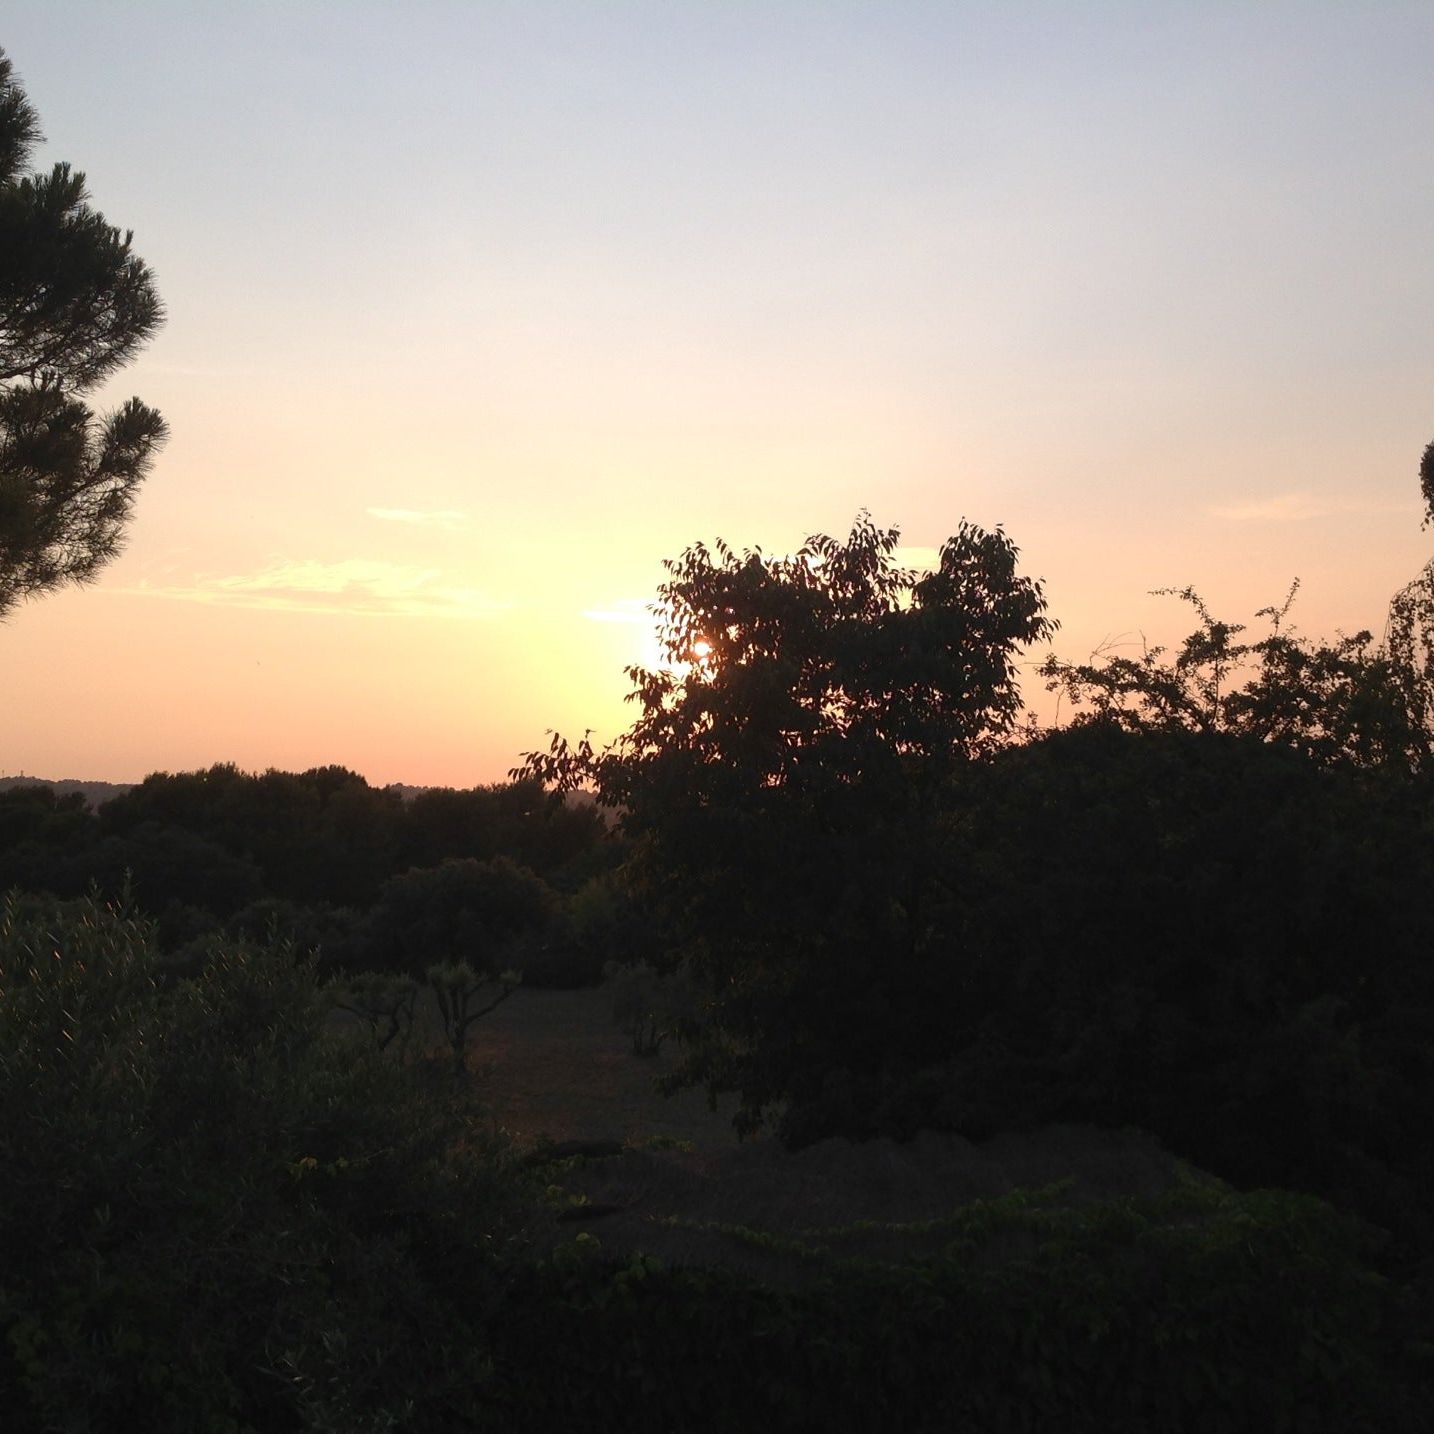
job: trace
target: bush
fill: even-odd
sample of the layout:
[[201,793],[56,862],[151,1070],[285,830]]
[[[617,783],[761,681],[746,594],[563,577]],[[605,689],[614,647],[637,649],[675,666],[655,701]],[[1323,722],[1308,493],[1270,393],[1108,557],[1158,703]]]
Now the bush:
[[613,992],[612,1014],[615,1022],[629,1038],[633,1054],[644,1058],[657,1057],[663,1044],[677,1033],[683,1021],[691,1019],[700,1008],[700,990],[685,968],[680,967],[663,974],[645,963],[624,966],[609,962],[605,974]]
[[1399,1233],[1407,1254],[1434,1255],[1434,1150],[1427,1117],[1434,1100],[1433,858],[1426,789],[1417,782],[1320,767],[1295,751],[1223,734],[1127,734],[1093,725],[1060,733],[1004,756],[973,780],[965,852],[953,854],[952,906],[936,918],[949,932],[946,998],[931,1005],[961,1031],[926,1091],[964,1134],[1063,1120],[1140,1126],[1187,1159],[1238,1184],[1308,1189]]
[[556,900],[548,885],[530,870],[500,856],[491,860],[449,859],[435,867],[410,870],[385,882],[368,924],[366,966],[420,975],[434,962],[470,961],[485,971],[510,965],[507,954],[516,942],[546,929],[555,916]]
[[485,1393],[502,1428],[602,1431],[801,1429],[980,1434],[1189,1434],[1193,1431],[1300,1430],[1302,1434],[1423,1431],[1431,1418],[1427,1315],[1367,1267],[1361,1229],[1313,1198],[1270,1190],[1244,1195],[1193,1182],[1166,1195],[1074,1209],[1051,1208],[1024,1192],[964,1208],[944,1223],[949,1241],[943,1254],[922,1264],[896,1265],[840,1256],[843,1230],[783,1241],[757,1231],[725,1231],[789,1250],[810,1270],[806,1280],[778,1289],[715,1270],[665,1267],[641,1255],[614,1266],[587,1234],[516,1283],[495,1333],[496,1377]]
[[636,903],[616,872],[609,872],[590,878],[563,901],[559,917],[540,938],[530,938],[514,951],[511,963],[523,970],[525,983],[539,987],[566,989],[600,985],[609,966],[646,962],[657,954],[660,944],[653,922]]
[[312,967],[285,949],[217,941],[196,979],[166,972],[150,926],[84,900],[65,906],[10,898],[0,910],[0,1385],[8,1434],[57,1429],[231,1430],[450,1428],[450,1413],[486,1375],[486,1318],[502,1287],[501,1257],[521,1244],[527,1198],[500,1145],[478,1139],[464,1092],[425,1064],[408,1067],[327,1035]]

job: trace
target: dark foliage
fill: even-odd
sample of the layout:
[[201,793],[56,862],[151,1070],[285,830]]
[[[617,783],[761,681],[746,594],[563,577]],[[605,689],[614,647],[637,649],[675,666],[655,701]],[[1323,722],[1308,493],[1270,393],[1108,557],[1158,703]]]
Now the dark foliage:
[[84,175],[58,163],[49,174],[23,174],[39,134],[38,120],[14,77],[11,63],[0,50],[0,621],[21,601],[68,583],[87,583],[119,549],[134,497],[167,430],[159,414],[133,398],[109,415],[97,416],[81,397],[129,361],[160,325],[163,313],[148,267],[131,251],[131,239],[89,206]]
[[363,966],[422,975],[433,963],[468,962],[481,972],[496,972],[508,966],[516,941],[546,928],[554,919],[557,898],[539,876],[501,856],[488,862],[452,858],[433,868],[411,870],[386,882],[369,920]]
[[1053,735],[994,764],[974,792],[959,851],[964,870],[949,916],[955,981],[948,1007],[963,1035],[946,1094],[963,1129],[1071,1118],[1143,1126],[1182,1154],[1237,1181],[1316,1190],[1396,1228],[1430,1252],[1434,1154],[1426,1112],[1434,1105],[1434,923],[1434,848],[1426,781],[1327,769],[1271,744],[1216,734],[1128,734],[1097,725]]
[[861,1046],[844,1065],[837,1054],[795,1087],[784,1130],[795,1144],[830,1135],[908,1135],[923,1127],[955,1130],[972,1137],[1063,1120],[1143,1127],[1176,1152],[1238,1183],[1313,1190],[1395,1232],[1401,1259],[1434,1255],[1434,1144],[1426,1114],[1434,1105],[1434,920],[1434,845],[1426,781],[1321,767],[1289,749],[1220,733],[1128,733],[1105,723],[1050,734],[971,772],[946,830],[949,879],[931,913],[930,960],[905,974],[918,998],[894,1008],[868,1004],[868,1042],[899,1047],[907,1059],[877,1067]]
[[[1288,1430],[1413,1434],[1426,1428],[1431,1410],[1427,1312],[1369,1270],[1360,1233],[1315,1200],[1274,1191],[1243,1195],[1192,1187],[1161,1199],[1126,1201],[1082,1211],[1051,1211],[1021,1194],[961,1210],[945,1223],[951,1240],[943,1257],[911,1268],[840,1257],[829,1248],[842,1232],[789,1243],[813,1271],[798,1289],[762,1287],[716,1270],[665,1268],[639,1255],[617,1269],[571,1245],[515,1283],[494,1336],[495,1378],[484,1392],[493,1426],[523,1430],[631,1431],[789,1429],[996,1434],[1052,1429],[1092,1434],[1188,1434],[1192,1431]],[[761,1231],[727,1231],[769,1245]]]
[[896,566],[897,535],[860,518],[845,544],[818,534],[790,559],[695,546],[667,566],[670,580],[659,590],[669,668],[630,671],[641,716],[619,741],[601,754],[554,739],[550,752],[530,754],[524,771],[564,790],[590,782],[632,845],[627,877],[664,937],[663,962],[687,961],[709,992],[703,1016],[686,1026],[684,1080],[741,1093],[743,1128],[757,1125],[766,1109],[838,1061],[888,1062],[913,986],[908,972],[923,961],[934,870],[933,833],[945,788],[964,765],[990,751],[1012,728],[1019,705],[1014,663],[1018,649],[1051,631],[1039,584],[1016,574],[1016,548],[1002,535],[965,525],[942,547],[938,569],[922,576]]
[[312,970],[286,950],[222,943],[194,979],[175,978],[159,957],[150,928],[86,902],[68,908],[12,900],[0,908],[0,1307],[0,1389],[7,1431],[23,1434],[59,1429],[236,1430],[448,1430],[486,1375],[486,1324],[507,1283],[500,1268],[522,1234],[528,1201],[498,1148],[484,1145],[460,1089],[421,1066],[403,1066],[326,1036]]

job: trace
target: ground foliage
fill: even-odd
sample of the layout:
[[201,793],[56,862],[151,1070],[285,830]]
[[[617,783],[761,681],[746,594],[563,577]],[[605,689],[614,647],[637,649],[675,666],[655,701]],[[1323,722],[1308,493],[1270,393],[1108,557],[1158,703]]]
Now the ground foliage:
[[0,911],[0,1387],[9,1431],[140,1428],[178,1431],[448,1429],[486,1370],[486,1324],[505,1284],[500,1272],[533,1209],[499,1147],[478,1139],[465,1088],[421,1065],[405,1066],[326,1035],[314,972],[285,948],[218,945],[196,979],[170,975],[148,925],[85,901],[66,907],[11,897]]
[[795,1240],[759,1230],[727,1231],[783,1256],[811,1260],[814,1278],[784,1289],[711,1268],[666,1267],[639,1253],[615,1264],[604,1259],[599,1235],[580,1234],[516,1283],[495,1340],[496,1372],[483,1394],[499,1427],[604,1431],[807,1429],[868,1431],[967,1431],[978,1434],[1054,1429],[1110,1434],[1234,1434],[1245,1429],[1412,1432],[1427,1427],[1430,1405],[1427,1313],[1366,1266],[1361,1231],[1311,1197],[1268,1191],[1240,1195],[1195,1181],[1162,1196],[1073,1209],[1052,1208],[1038,1191],[975,1202],[941,1222],[947,1242],[940,1254],[915,1264],[843,1257],[841,1230]]
[[1233,1180],[1315,1190],[1399,1231],[1407,1253],[1431,1254],[1434,1151],[1426,1115],[1434,1101],[1433,847],[1428,779],[1321,767],[1289,749],[1220,733],[1131,733],[1093,723],[1008,752],[980,774],[952,836],[962,876],[938,922],[951,938],[946,1012],[953,1024],[950,1058],[924,1076],[904,1115],[889,1107],[884,1120],[932,1121],[971,1133],[1060,1118],[1142,1126],[1184,1156]]

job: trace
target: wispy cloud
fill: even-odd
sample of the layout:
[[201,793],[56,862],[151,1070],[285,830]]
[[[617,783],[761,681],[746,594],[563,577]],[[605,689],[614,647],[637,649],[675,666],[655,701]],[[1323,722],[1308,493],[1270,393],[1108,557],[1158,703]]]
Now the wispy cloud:
[[1214,518],[1235,522],[1270,522],[1301,521],[1339,515],[1366,514],[1412,510],[1412,504],[1325,497],[1302,492],[1296,492],[1230,505],[1213,506],[1208,511]]
[[453,532],[466,530],[469,525],[469,515],[457,510],[417,510],[370,507],[365,510],[369,516],[384,521],[438,529]]
[[893,555],[898,566],[919,570],[933,570],[940,566],[940,550],[934,547],[901,545],[897,547]]
[[592,621],[640,624],[652,622],[652,616],[648,610],[649,599],[620,599],[604,608],[584,610],[581,616]]
[[509,607],[472,588],[448,584],[439,570],[357,559],[328,563],[312,560],[277,560],[255,573],[223,576],[202,576],[187,584],[153,585],[146,583],[123,590],[137,595],[261,610],[390,617],[489,618]]

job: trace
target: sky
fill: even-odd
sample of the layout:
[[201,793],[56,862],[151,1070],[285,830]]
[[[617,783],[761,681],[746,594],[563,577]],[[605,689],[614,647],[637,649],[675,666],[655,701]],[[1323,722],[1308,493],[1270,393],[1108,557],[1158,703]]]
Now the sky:
[[1152,589],[1193,584],[1220,618],[1245,620],[1302,580],[1294,623],[1311,637],[1382,626],[1388,598],[1430,559],[1434,532],[1421,530],[1417,461],[1434,433],[1434,7],[1421,3],[1019,3],[673,0],[657,3],[6,0],[0,36],[47,134],[35,163],[71,162],[154,271],[169,317],[161,333],[99,396],[105,408],[136,394],[162,411],[173,432],[139,497],[126,549],[94,585],[29,600],[0,625],[0,774],[121,781],[231,761],[248,770],[344,764],[374,781],[463,786],[499,780],[552,729],[608,740],[631,720],[624,667],[654,658],[649,604],[668,559],[699,539],[789,553],[811,532],[843,534],[863,508],[919,555],[969,521],[1008,531],[1061,623],[1054,650],[1075,661],[1102,644],[1177,641],[1188,614]]

